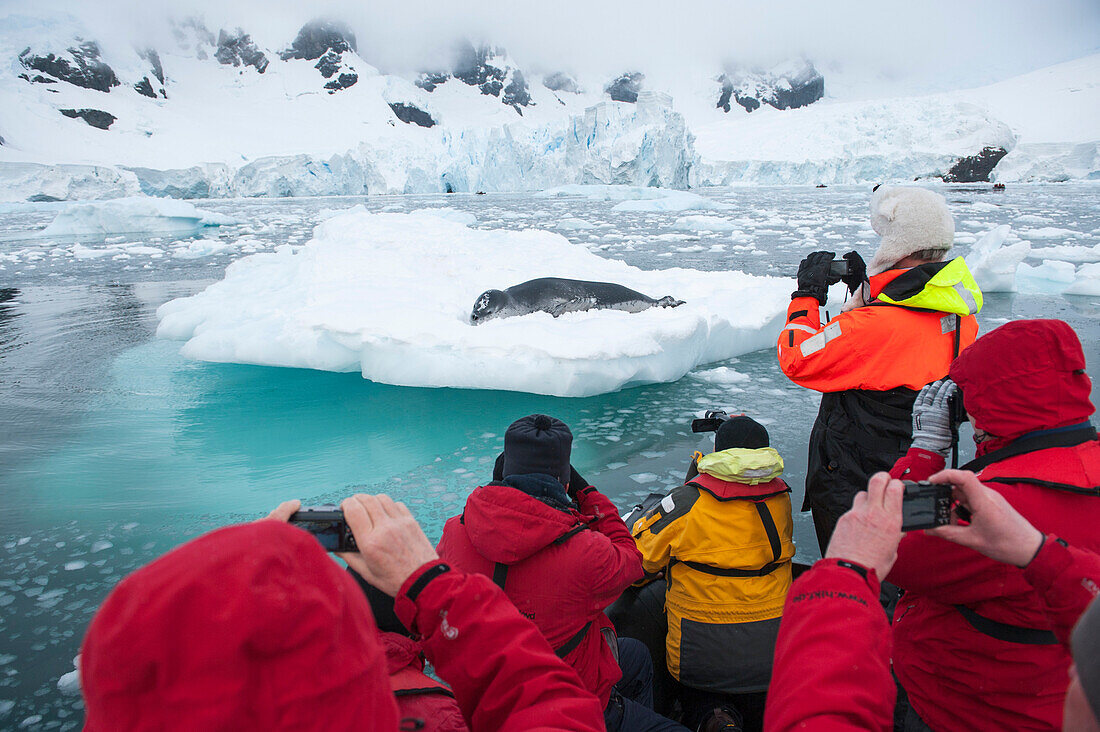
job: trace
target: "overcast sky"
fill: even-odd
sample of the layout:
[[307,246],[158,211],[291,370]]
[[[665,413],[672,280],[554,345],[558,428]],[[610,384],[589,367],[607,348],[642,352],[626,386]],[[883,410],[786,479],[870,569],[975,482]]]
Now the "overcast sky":
[[1100,0],[915,0],[882,2],[803,0],[744,2],[729,0],[543,0],[471,0],[467,3],[418,0],[172,0],[0,0],[0,7],[10,11],[73,8],[82,16],[94,14],[97,23],[116,26],[135,36],[161,36],[165,17],[201,13],[211,28],[240,25],[264,45],[280,47],[292,39],[298,27],[316,14],[342,19],[356,32],[362,57],[386,71],[412,71],[436,64],[455,37],[463,35],[505,46],[521,67],[609,74],[632,68],[664,74],[716,69],[729,62],[763,66],[802,54],[831,74],[892,80],[911,88],[959,87],[959,79],[985,83],[1100,50]]

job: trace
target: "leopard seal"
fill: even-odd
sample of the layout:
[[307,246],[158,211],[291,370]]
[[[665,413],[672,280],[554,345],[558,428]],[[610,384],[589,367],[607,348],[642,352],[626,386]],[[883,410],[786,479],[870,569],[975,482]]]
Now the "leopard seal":
[[471,312],[470,321],[473,326],[494,318],[518,316],[543,311],[557,317],[564,313],[584,311],[595,309],[611,309],[629,312],[638,312],[653,307],[676,307],[685,303],[670,296],[655,299],[619,284],[549,277],[530,280],[503,290],[495,289],[487,290],[478,297]]

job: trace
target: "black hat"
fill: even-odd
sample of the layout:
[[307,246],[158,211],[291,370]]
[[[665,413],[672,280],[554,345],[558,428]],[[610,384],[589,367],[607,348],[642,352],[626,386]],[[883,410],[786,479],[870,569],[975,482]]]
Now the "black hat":
[[742,415],[732,417],[721,424],[715,435],[715,452],[733,448],[755,449],[769,447],[770,443],[768,431],[757,422],[749,417]]
[[550,475],[566,486],[570,477],[570,458],[572,435],[568,427],[561,421],[545,415],[535,414],[516,420],[506,431],[504,441],[503,476],[532,474],[536,473]]

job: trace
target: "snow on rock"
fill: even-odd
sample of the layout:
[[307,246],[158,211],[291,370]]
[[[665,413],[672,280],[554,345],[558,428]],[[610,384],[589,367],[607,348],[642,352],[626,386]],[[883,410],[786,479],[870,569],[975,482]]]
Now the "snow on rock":
[[1030,243],[1018,240],[1013,243],[1008,243],[1012,235],[1010,225],[1001,225],[991,230],[972,246],[966,260],[968,266],[983,292],[1015,292],[1017,288],[1017,271],[1031,250]]
[[1013,149],[1016,140],[1012,130],[981,107],[961,101],[945,101],[941,96],[810,105],[801,109],[779,111],[766,106],[751,115],[736,115],[695,129],[696,149],[702,159],[697,176],[699,185],[723,185],[745,182],[774,184],[815,183],[838,184],[945,176],[962,157],[976,155],[986,148]]
[[1076,281],[1076,272],[1073,263],[1055,260],[1044,260],[1040,266],[1032,266],[1025,263],[1020,264],[1017,273],[1017,279],[1018,291],[1025,294],[1048,295],[1058,295],[1063,293]]
[[817,101],[824,96],[824,79],[810,61],[802,60],[785,62],[768,70],[731,69],[723,73],[717,80],[720,85],[720,94],[716,106],[728,114],[733,104],[740,105],[746,112],[751,112],[766,104],[781,110],[804,107]]
[[[160,337],[185,341],[180,353],[200,360],[361,372],[366,379],[398,385],[498,389],[566,396],[590,396],[640,384],[674,381],[698,366],[771,346],[789,299],[791,281],[736,272],[704,272],[686,269],[647,271],[600,257],[552,232],[479,230],[429,214],[370,213],[354,210],[321,223],[307,245],[244,257],[226,268],[225,278],[195,296],[169,301],[158,310]],[[633,314],[607,310],[570,313],[554,318],[546,313],[494,320],[476,327],[468,323],[475,298],[486,289],[506,287],[543,276],[617,282],[655,297],[674,295],[688,301],[675,309],[656,308]]]
[[203,211],[184,201],[135,197],[102,202],[71,204],[54,218],[37,236],[62,238],[83,237],[98,238],[113,234],[142,232],[153,233],[181,233],[197,231],[205,227],[234,223],[232,219],[219,214]]

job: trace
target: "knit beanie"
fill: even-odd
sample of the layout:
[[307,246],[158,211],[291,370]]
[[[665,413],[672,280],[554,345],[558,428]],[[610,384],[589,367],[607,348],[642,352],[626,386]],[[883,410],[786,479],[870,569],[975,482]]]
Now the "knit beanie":
[[1093,601],[1078,621],[1071,636],[1072,657],[1075,665],[1079,681],[1095,717],[1100,720],[1100,602]]
[[571,474],[570,458],[572,435],[568,427],[561,421],[545,415],[535,414],[516,420],[506,431],[504,441],[503,476],[534,474],[544,474],[552,476],[564,485],[568,483]]
[[953,219],[943,196],[930,190],[914,187],[884,186],[875,191],[871,199],[871,224],[873,229],[881,238],[880,244],[868,266],[868,275],[874,275],[886,271],[903,259],[915,253],[927,250],[938,250],[945,252],[952,249],[955,231]]
[[727,449],[736,448],[756,449],[770,446],[769,435],[766,429],[757,422],[749,417],[742,415],[730,418],[721,424],[715,435],[715,451],[722,451]]

